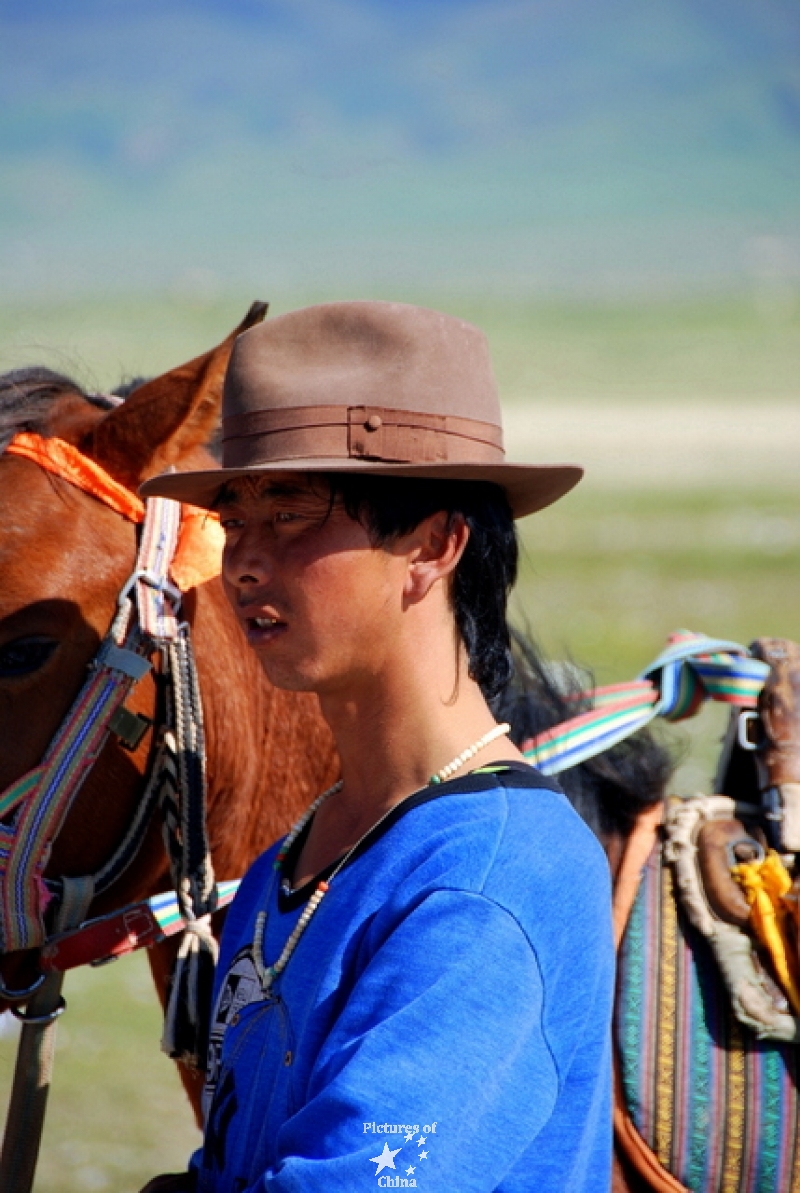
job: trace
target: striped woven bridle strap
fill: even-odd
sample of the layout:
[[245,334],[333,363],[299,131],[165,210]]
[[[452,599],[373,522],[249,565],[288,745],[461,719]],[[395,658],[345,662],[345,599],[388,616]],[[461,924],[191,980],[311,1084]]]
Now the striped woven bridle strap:
[[14,438],[5,451],[28,458],[99,499],[132,521],[142,521],[142,532],[134,570],[120,592],[114,622],[89,665],[86,680],[51,741],[40,764],[0,794],[0,952],[41,946],[47,938],[43,915],[52,896],[44,882],[43,871],[50,849],[76,796],[108,738],[114,717],[139,679],[150,670],[149,656],[156,645],[176,639],[181,592],[169,581],[169,569],[176,547],[180,522],[180,504],[164,498],[151,498],[145,505],[69,443],[26,434]]
[[665,651],[632,682],[601,687],[576,695],[576,704],[590,704],[590,709],[523,742],[521,748],[527,759],[545,774],[557,774],[609,749],[658,717],[677,721],[693,716],[708,698],[742,708],[755,708],[761,690],[770,672],[770,665],[753,657],[745,647],[737,643],[683,630],[670,635]]

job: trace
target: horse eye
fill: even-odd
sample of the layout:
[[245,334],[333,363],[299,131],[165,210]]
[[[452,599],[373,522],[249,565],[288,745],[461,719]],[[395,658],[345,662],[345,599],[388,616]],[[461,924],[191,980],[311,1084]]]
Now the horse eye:
[[0,648],[0,677],[21,677],[33,673],[43,667],[54,651],[57,643],[51,639],[36,636],[18,638]]

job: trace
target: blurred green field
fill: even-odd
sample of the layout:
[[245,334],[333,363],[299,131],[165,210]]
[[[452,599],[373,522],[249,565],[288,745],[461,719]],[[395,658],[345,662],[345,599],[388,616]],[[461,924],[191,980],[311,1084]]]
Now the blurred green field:
[[[574,458],[572,427],[592,456],[593,425],[615,404],[629,413],[616,455],[607,445],[575,494],[522,526],[523,566],[513,611],[551,654],[589,666],[599,683],[632,678],[658,654],[669,631],[685,627],[747,643],[759,634],[800,638],[800,493],[794,461],[800,366],[800,316],[796,308],[765,309],[749,298],[606,307],[487,304],[412,294],[393,296],[440,306],[482,324],[490,337],[501,387],[516,429],[520,410],[537,430],[537,414],[555,407],[566,412],[564,425],[549,429],[548,458]],[[139,958],[69,977],[52,1104],[37,1188],[40,1193],[129,1193],[156,1171],[179,1167],[197,1137],[170,1063],[158,1054],[158,1013],[143,960]],[[121,301],[0,309],[0,370],[36,362],[67,371],[92,388],[106,389],[123,377],[156,371],[187,359],[220,339],[240,319],[252,296],[199,305],[179,295]],[[747,417],[752,417],[753,455],[739,468],[734,448],[721,441],[682,483],[671,484],[670,459],[677,471],[683,459],[679,437],[650,475],[632,465],[665,445],[644,442],[649,413],[666,410],[683,420],[701,411],[706,425],[726,427],[738,419],[745,442],[749,440]],[[690,728],[670,735],[685,755],[674,789],[708,788],[724,712],[708,709]],[[8,1089],[13,1052],[9,1039],[0,1037],[0,1095]],[[280,309],[329,295],[308,295]],[[732,464],[714,469],[726,450]],[[512,457],[519,446],[513,437],[507,446]],[[537,455],[525,438],[525,454]]]
[[[83,969],[67,975],[64,988],[67,1010],[59,1023],[53,1083],[34,1193],[133,1193],[157,1172],[182,1170],[199,1137],[173,1063],[159,1051],[160,1012],[144,954],[137,954],[100,969]],[[16,1045],[15,1023],[3,1015],[4,1032],[0,1039],[0,1089],[5,1106],[11,1085]]]
[[[729,401],[797,397],[800,368],[800,305],[789,298],[773,304],[758,296],[593,305],[579,303],[483,302],[457,295],[405,293],[400,286],[390,293],[371,293],[369,297],[424,303],[478,323],[489,336],[501,393],[510,402],[539,397],[683,401],[720,398]],[[87,386],[103,390],[130,376],[166,369],[208,348],[240,321],[252,299],[270,300],[273,315],[315,301],[364,297],[364,293],[311,294],[276,298],[265,284],[261,292],[207,300],[182,293],[29,305],[0,303],[0,371],[24,364],[41,363],[70,373]]]

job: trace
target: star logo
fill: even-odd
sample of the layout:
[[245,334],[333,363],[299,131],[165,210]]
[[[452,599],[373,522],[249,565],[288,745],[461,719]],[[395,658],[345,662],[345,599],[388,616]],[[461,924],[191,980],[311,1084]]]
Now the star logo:
[[413,1139],[413,1132],[408,1132],[405,1136],[405,1142],[407,1143],[412,1141]]
[[369,1159],[377,1164],[376,1176],[385,1168],[389,1168],[396,1170],[394,1158],[402,1148],[390,1150],[387,1143],[385,1141],[382,1153],[378,1156]]
[[428,1155],[427,1151],[422,1150],[419,1154],[419,1159],[424,1159],[428,1157]]
[[415,1166],[409,1166],[406,1170],[406,1175],[410,1175],[414,1173],[415,1171]]
[[418,1138],[418,1146],[422,1146],[426,1141],[427,1137],[422,1135]]

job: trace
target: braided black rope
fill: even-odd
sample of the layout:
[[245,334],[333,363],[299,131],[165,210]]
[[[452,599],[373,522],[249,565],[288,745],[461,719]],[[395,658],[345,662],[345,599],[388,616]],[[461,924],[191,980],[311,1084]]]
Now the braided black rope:
[[163,646],[166,658],[168,722],[164,735],[164,764],[160,795],[166,849],[181,914],[187,924],[171,980],[162,1041],[163,1051],[193,1068],[205,1069],[207,1058],[207,1032],[214,973],[219,948],[211,930],[211,916],[217,905],[216,885],[206,829],[206,768],[202,706],[189,628],[184,623],[175,638]]
[[173,688],[175,723],[180,781],[182,850],[180,879],[188,886],[185,892],[179,889],[179,898],[185,901],[185,919],[198,918],[212,913],[216,908],[216,885],[209,850],[205,819],[206,787],[205,744],[202,704],[188,625],[184,624],[169,647],[171,668],[174,679]]

